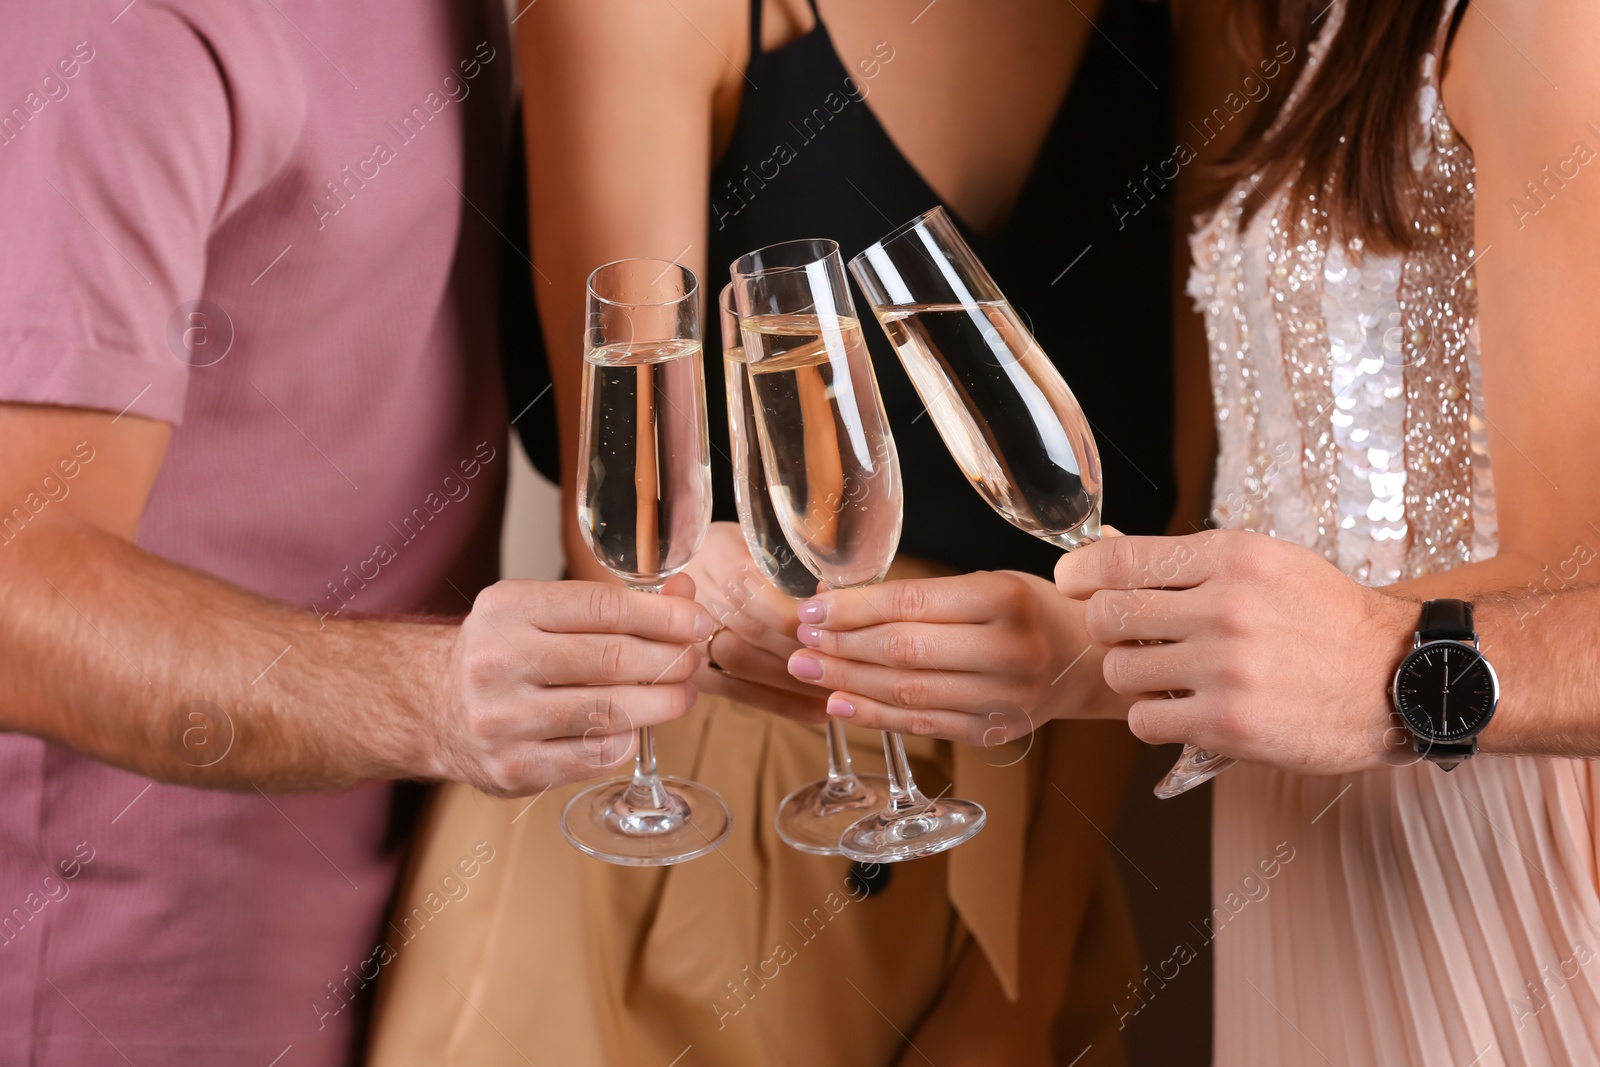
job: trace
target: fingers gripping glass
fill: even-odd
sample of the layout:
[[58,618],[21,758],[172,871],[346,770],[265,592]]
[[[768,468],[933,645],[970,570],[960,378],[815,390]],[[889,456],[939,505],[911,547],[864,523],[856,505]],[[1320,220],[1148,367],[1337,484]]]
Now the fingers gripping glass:
[[[730,268],[754,416],[770,502],[786,541],[814,575],[831,588],[845,588],[881,582],[897,548],[902,522],[902,491],[898,459],[859,322],[854,312],[836,243],[809,239],[770,246],[742,257]],[[915,786],[901,737],[886,733],[883,737],[888,774],[886,807],[847,826],[837,844],[841,854],[863,862],[890,862],[932,855],[963,843],[981,830],[986,816],[981,806],[964,800],[926,798]]]
[[[1092,430],[1070,389],[945,213],[937,207],[901,227],[851,261],[850,267],[948,448],[974,488],[997,513],[1025,532],[1069,551],[1101,538],[1102,469]],[[1175,796],[1210,778],[1233,761],[1188,745],[1181,760],[1155,790],[1160,798]]]
[[[598,267],[588,278],[578,502],[581,532],[596,559],[632,589],[655,592],[688,562],[705,537],[712,509],[702,358],[698,284],[692,271],[676,263],[630,258]],[[622,865],[657,866],[681,862],[709,853],[728,835],[732,816],[718,794],[700,783],[657,774],[652,728],[640,728],[633,775],[603,782],[574,795],[562,813],[562,830],[571,844],[589,855]]]
[[[732,283],[723,288],[719,303],[735,495],[742,532],[758,569],[770,584],[791,599],[802,600],[815,593],[818,580],[786,539],[772,502],[761,453]],[[823,855],[838,855],[841,833],[866,814],[881,807],[889,791],[886,777],[855,773],[842,722],[830,717],[826,724],[828,758],[827,777],[807,783],[785,797],[774,816],[775,829],[784,842],[799,851]]]

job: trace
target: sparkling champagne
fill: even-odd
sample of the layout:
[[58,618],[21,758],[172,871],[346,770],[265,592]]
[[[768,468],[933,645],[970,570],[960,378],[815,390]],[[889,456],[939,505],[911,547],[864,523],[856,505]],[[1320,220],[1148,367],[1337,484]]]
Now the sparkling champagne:
[[[854,316],[790,314],[747,317],[741,324],[754,403],[759,406],[764,463],[772,504],[787,541],[800,554],[807,568],[832,587],[857,586],[882,579],[892,561],[901,530],[902,493],[898,459],[877,392],[850,380],[874,374],[859,322]],[[859,397],[871,397],[875,411],[858,410]]]
[[694,416],[704,410],[704,389],[699,340],[679,340],[596,348],[585,353],[582,438],[586,478],[580,478],[579,519],[584,536],[599,562],[634,586],[654,587],[685,566],[703,539],[712,508],[708,442],[704,421]]
[[809,597],[817,591],[817,580],[784,536],[772,499],[762,458],[743,348],[735,345],[724,352],[725,377],[735,494],[741,529],[756,564],[771,583],[787,596],[797,599]]
[[1069,549],[1100,537],[1101,472],[1090,427],[1065,382],[1007,302],[998,300],[963,304],[912,304],[881,309],[878,317],[951,454],[979,494],[1008,521],[1032,535]]

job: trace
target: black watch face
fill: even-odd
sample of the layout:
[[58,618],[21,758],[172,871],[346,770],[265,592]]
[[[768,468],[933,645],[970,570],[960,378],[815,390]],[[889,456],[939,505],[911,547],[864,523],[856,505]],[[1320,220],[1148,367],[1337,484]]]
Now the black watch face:
[[1487,660],[1474,647],[1453,641],[1439,641],[1425,644],[1406,657],[1395,676],[1394,693],[1396,706],[1408,726],[1423,739],[1438,742],[1453,742],[1469,739],[1482,729],[1495,709],[1498,692],[1497,681]]

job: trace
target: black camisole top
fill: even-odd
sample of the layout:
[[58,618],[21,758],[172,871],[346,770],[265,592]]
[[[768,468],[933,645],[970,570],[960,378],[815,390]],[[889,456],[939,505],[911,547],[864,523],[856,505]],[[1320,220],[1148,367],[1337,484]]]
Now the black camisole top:
[[[1171,156],[1167,106],[1167,12],[1143,0],[1108,0],[1011,217],[998,233],[982,237],[955,217],[965,236],[1072,388],[1097,434],[1104,476],[1106,521],[1129,533],[1161,533],[1173,503],[1169,214],[1144,170]],[[717,518],[736,519],[726,432],[720,330],[715,301],[734,258],[765,244],[810,237],[833,238],[846,260],[940,200],[891,140],[870,109],[870,79],[894,54],[888,42],[845,66],[819,15],[811,32],[769,53],[760,50],[761,0],[752,0],[748,78],[733,135],[712,176],[705,350]],[[1061,551],[1016,529],[987,507],[952,460],[900,364],[857,290],[856,298],[903,469],[905,513],[900,551],[961,570],[1018,569],[1047,575]]]

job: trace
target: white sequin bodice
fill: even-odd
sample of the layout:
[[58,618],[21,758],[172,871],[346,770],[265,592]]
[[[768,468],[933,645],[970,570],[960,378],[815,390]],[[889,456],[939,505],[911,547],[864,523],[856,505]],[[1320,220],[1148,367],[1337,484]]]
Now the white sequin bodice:
[[[1495,550],[1495,521],[1479,384],[1473,240],[1474,169],[1470,149],[1455,135],[1438,94],[1435,57],[1429,56],[1417,105],[1411,160],[1418,176],[1416,249],[1406,254],[1378,254],[1336,237],[1319,196],[1297,207],[1282,189],[1269,196],[1253,181],[1240,182],[1191,240],[1195,263],[1188,287],[1206,321],[1219,443],[1213,514],[1218,525],[1267,533],[1312,547],[1362,583],[1381,585],[1489,557]],[[1308,82],[1342,12],[1336,9],[1299,80]],[[1243,225],[1247,205],[1260,209]]]

